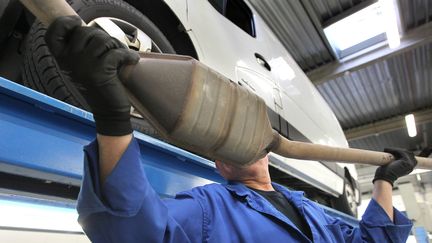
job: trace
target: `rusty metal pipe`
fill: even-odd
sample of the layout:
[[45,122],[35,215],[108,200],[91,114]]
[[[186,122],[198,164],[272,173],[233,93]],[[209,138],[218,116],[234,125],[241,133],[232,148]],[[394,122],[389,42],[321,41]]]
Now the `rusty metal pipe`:
[[[374,165],[377,166],[384,165],[394,160],[394,157],[389,153],[374,151],[360,149],[336,147],[293,141],[291,141],[283,137],[281,137],[280,143],[272,149],[272,151],[285,157],[298,159],[337,162],[354,163]],[[416,157],[418,163],[416,168],[423,169],[432,169],[432,158]]]

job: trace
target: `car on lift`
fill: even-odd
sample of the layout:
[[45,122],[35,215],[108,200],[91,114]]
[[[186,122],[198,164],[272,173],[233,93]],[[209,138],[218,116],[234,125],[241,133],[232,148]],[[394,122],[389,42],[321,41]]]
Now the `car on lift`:
[[[97,26],[121,41],[131,49],[143,52],[175,53],[194,57],[235,82],[253,91],[265,101],[273,128],[289,139],[336,146],[349,147],[346,138],[334,114],[317,90],[270,29],[249,3],[243,0],[202,0],[198,1],[176,0],[66,0],[89,26]],[[44,40],[46,28],[38,21],[16,0],[7,0],[0,3],[0,76],[7,78],[58,99],[84,109],[89,108],[81,93],[86,91],[57,65]],[[306,191],[307,197],[351,215],[355,215],[360,198],[355,167],[349,164],[314,161],[300,161],[270,154],[271,174],[273,180],[290,188]],[[157,132],[139,115],[132,111],[134,128],[151,136],[157,137]]]

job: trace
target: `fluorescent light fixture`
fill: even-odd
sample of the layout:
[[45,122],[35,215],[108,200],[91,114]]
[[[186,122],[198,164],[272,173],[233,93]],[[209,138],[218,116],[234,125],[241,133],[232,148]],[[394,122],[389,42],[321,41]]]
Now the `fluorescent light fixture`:
[[388,43],[390,48],[395,48],[399,46],[400,44],[400,37],[397,22],[396,12],[397,12],[394,4],[394,0],[379,0],[379,2],[381,6],[384,24]]
[[38,203],[33,203],[21,201],[16,201],[4,199],[0,199],[0,226],[4,227],[23,228],[29,229],[48,230],[74,232],[82,232],[82,229],[77,222],[77,213],[74,208],[70,208],[50,205],[46,205]]
[[411,137],[415,137],[417,134],[416,126],[415,121],[414,115],[412,114],[408,114],[410,115],[406,115],[405,118],[406,126],[408,131],[408,135]]

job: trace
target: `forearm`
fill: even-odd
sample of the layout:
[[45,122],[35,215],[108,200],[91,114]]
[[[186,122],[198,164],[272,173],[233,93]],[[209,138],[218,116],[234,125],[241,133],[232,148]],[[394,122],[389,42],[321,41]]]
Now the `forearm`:
[[376,180],[374,183],[373,191],[372,196],[378,204],[382,207],[389,217],[391,221],[394,221],[392,198],[392,186],[389,182],[382,180]]
[[108,176],[115,167],[121,157],[129,145],[132,139],[132,134],[121,136],[108,136],[97,134],[97,137],[99,153],[100,183],[103,184]]

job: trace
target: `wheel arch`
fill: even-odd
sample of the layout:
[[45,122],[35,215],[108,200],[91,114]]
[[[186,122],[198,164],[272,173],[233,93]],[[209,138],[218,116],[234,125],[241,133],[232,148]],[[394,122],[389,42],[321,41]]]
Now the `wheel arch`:
[[344,175],[350,182],[353,186],[353,187],[355,186],[355,182],[349,171],[350,170],[346,167],[344,167]]
[[344,167],[344,170],[345,178],[347,178],[351,184],[353,189],[354,189],[355,193],[359,195],[356,195],[355,199],[358,204],[360,204],[360,190],[358,182],[352,177],[348,168],[346,167]]
[[169,41],[174,48],[177,53],[183,55],[188,55],[198,59],[197,53],[192,41],[186,31],[183,25],[178,18],[171,9],[164,1],[160,0],[148,0],[144,1],[140,0],[124,0],[142,13],[148,18],[159,28]]

